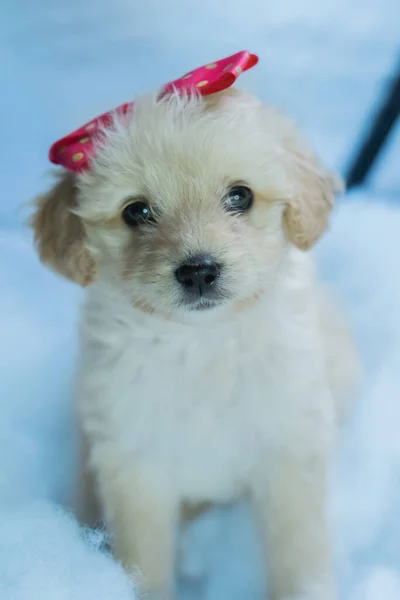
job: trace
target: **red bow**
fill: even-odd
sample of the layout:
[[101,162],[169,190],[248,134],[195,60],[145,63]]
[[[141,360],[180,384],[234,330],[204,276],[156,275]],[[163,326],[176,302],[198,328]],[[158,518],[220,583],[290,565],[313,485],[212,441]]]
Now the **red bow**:
[[[193,70],[182,77],[163,86],[160,97],[174,91],[183,92],[195,88],[203,95],[209,95],[229,88],[236,80],[240,73],[256,65],[259,57],[244,50],[229,57]],[[94,139],[99,130],[112,126],[114,113],[125,114],[133,108],[133,102],[121,105],[112,111],[103,114],[87,123],[72,133],[55,142],[51,147],[49,153],[50,162],[61,165],[72,172],[79,172],[85,170],[89,167],[89,162],[94,153]]]

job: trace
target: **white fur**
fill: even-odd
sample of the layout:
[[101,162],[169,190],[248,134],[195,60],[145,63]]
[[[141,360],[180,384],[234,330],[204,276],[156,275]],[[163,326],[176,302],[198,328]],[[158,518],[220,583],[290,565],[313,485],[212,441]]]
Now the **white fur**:
[[[77,178],[78,196],[74,211],[85,223],[84,245],[96,264],[96,276],[88,291],[82,329],[82,356],[78,381],[78,407],[91,467],[95,474],[100,499],[116,552],[128,569],[140,569],[146,590],[169,599],[173,594],[173,574],[179,513],[182,502],[228,502],[248,495],[253,503],[257,526],[265,548],[273,600],[334,600],[336,596],[326,509],[327,474],[336,425],[358,367],[348,331],[329,295],[317,284],[311,255],[295,247],[310,247],[323,231],[334,185],[285,119],[250,97],[226,94],[214,109],[198,98],[184,99],[174,97],[160,103],[150,97],[137,104],[131,123],[120,124],[100,148],[90,171]],[[227,265],[222,283],[228,298],[220,306],[198,312],[182,308],[173,270],[189,252],[210,251]],[[157,226],[132,233],[121,221],[110,224],[129,197],[149,197],[161,213]],[[220,201],[230,181],[245,180],[256,192],[256,202],[249,214],[238,217],[226,214]]]

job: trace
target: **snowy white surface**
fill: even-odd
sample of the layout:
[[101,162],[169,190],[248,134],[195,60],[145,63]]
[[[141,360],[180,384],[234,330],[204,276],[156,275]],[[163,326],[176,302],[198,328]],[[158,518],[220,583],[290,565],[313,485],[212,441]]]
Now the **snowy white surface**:
[[[74,447],[70,409],[71,385],[76,346],[75,326],[82,292],[43,269],[32,252],[30,237],[22,228],[19,206],[46,185],[47,149],[51,142],[98,113],[177,76],[193,67],[244,48],[257,52],[262,60],[257,68],[242,77],[241,84],[286,109],[299,120],[309,138],[328,164],[341,169],[351,152],[357,135],[369,117],[375,100],[395,63],[399,42],[400,5],[394,0],[294,0],[265,2],[261,0],[173,0],[113,0],[37,0],[3,1],[0,25],[1,202],[0,207],[0,424],[0,600],[129,600],[135,595],[119,566],[101,550],[101,535],[85,533],[59,505],[67,496],[74,468]],[[345,304],[358,339],[366,369],[365,382],[342,440],[332,486],[332,508],[342,600],[400,600],[400,361],[400,281],[398,259],[400,252],[400,179],[399,175],[400,139],[397,130],[374,174],[369,191],[353,194],[341,202],[330,233],[316,250],[323,277],[331,282]],[[207,514],[185,533],[182,598],[196,598],[201,590],[204,600],[262,600],[263,583],[254,535],[244,506],[231,511]]]

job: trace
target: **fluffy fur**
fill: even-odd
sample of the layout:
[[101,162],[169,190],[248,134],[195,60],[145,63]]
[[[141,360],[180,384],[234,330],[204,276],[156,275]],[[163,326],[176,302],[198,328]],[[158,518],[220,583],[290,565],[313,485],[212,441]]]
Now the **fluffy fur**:
[[[78,379],[77,404],[85,448],[82,474],[83,508],[88,507],[95,491],[111,534],[116,554],[128,570],[140,570],[145,591],[165,599],[173,598],[177,529],[183,505],[204,502],[229,502],[244,496],[250,497],[263,546],[273,600],[335,600],[336,593],[326,512],[327,474],[337,421],[359,370],[348,330],[331,298],[316,281],[312,259],[307,251],[326,229],[338,184],[301,141],[294,126],[276,111],[234,89],[208,98],[171,96],[161,101],[149,96],[136,102],[133,118],[118,122],[101,143],[89,171],[80,175],[62,174],[56,186],[39,200],[32,222],[41,259],[56,271],[88,288],[82,328],[82,350]],[[224,266],[219,282],[221,301],[211,305],[201,299],[194,310],[182,301],[182,291],[174,276],[175,269],[190,256],[208,253]],[[231,185],[243,182],[254,190],[255,201],[249,213],[235,216],[224,209],[223,199]],[[132,199],[145,198],[156,215],[156,223],[129,229],[120,216],[124,207]]]

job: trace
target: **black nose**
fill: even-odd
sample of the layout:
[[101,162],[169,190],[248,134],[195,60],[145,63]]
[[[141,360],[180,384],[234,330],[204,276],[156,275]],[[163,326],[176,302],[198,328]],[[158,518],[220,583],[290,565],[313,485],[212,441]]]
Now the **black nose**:
[[202,258],[192,260],[180,266],[175,272],[175,274],[177,279],[187,291],[201,294],[211,292],[211,288],[218,278],[220,273],[220,266],[210,258],[206,257],[200,257]]

